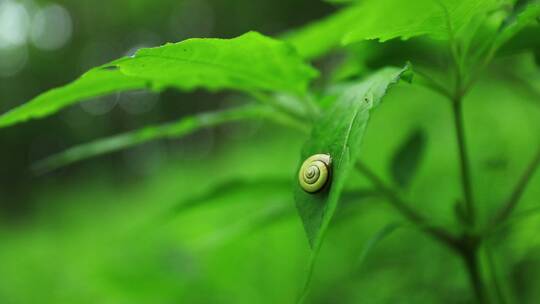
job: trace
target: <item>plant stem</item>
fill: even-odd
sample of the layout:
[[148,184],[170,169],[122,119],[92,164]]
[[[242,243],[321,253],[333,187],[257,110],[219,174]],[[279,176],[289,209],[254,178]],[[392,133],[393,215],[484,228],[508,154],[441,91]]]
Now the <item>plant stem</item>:
[[484,248],[485,248],[484,252],[486,257],[490,273],[493,286],[495,290],[496,295],[498,299],[499,304],[506,304],[507,302],[503,289],[499,280],[497,268],[491,247],[487,244],[485,244]]
[[413,70],[419,77],[418,82],[423,85],[432,90],[450,99],[452,98],[452,94],[450,91],[440,84],[427,74],[423,72],[418,69]]
[[464,261],[467,271],[468,269],[469,278],[473,287],[474,292],[477,300],[479,304],[484,304],[488,303],[486,296],[485,289],[480,270],[479,260],[478,253],[478,245],[477,241],[473,241],[475,242],[464,247],[462,251],[462,257]]
[[[474,227],[476,220],[473,197],[471,178],[464,128],[462,103],[464,94],[461,90],[461,83],[458,75],[456,94],[452,102],[453,108],[454,123],[456,132],[457,143],[459,152],[459,157],[462,187],[469,224]],[[458,246],[458,251],[460,252],[463,259],[478,303],[483,304],[488,303],[485,292],[479,265],[478,251],[482,238],[467,234],[462,237]]]
[[506,221],[518,204],[529,182],[537,169],[540,165],[540,145],[535,155],[531,161],[526,168],[523,174],[517,184],[514,190],[507,201],[495,217],[492,222],[494,226],[500,225]]
[[429,225],[427,220],[413,209],[409,207],[409,204],[404,201],[397,193],[384,183],[385,182],[365,165],[358,160],[355,165],[357,170],[370,180],[370,181],[382,194],[388,198],[390,204],[406,218],[427,233],[451,248],[456,249],[457,243],[455,237],[443,229]]
[[463,93],[458,90],[458,92],[454,98],[452,103],[453,107],[454,124],[455,128],[459,153],[459,157],[462,189],[465,201],[465,207],[467,211],[468,219],[471,225],[474,226],[476,218],[474,204],[470,170],[466,142],[464,127],[462,106],[463,98]]

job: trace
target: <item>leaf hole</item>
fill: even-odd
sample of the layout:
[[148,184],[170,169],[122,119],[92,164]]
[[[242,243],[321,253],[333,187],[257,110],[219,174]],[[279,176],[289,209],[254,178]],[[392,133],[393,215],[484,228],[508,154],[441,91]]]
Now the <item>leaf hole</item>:
[[106,66],[101,69],[109,71],[114,71],[119,69],[118,66],[112,65],[110,66]]

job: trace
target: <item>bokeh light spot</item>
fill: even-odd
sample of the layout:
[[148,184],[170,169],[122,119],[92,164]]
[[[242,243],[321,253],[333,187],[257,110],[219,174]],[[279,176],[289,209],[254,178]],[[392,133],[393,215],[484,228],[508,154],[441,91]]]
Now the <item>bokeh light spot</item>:
[[33,45],[42,50],[55,50],[64,46],[69,40],[72,34],[72,21],[69,12],[61,6],[56,4],[49,4],[40,9],[35,15],[32,23],[31,38]]

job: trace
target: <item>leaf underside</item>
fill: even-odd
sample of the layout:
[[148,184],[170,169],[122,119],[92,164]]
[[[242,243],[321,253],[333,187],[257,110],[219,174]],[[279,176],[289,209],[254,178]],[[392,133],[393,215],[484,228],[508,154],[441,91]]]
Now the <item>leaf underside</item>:
[[418,0],[412,1],[390,0],[364,0],[362,1],[340,1],[344,2],[351,2],[351,4],[335,13],[301,28],[285,34],[283,38],[295,46],[300,54],[304,57],[310,59],[316,58],[343,44],[347,45],[366,40],[378,40],[382,42],[395,38],[406,39],[426,34],[435,39],[449,40],[451,33],[457,34],[464,29],[474,16],[488,13],[501,4],[496,0]]

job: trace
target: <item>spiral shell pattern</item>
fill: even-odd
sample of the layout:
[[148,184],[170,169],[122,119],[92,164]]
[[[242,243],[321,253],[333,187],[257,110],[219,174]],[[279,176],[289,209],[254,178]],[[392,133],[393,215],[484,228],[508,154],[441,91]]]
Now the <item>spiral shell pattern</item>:
[[327,154],[315,154],[305,160],[300,169],[298,177],[299,177],[299,183],[303,190],[309,193],[315,193],[323,189],[328,183],[330,179],[331,171],[331,157]]

